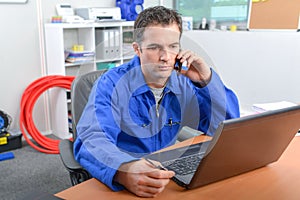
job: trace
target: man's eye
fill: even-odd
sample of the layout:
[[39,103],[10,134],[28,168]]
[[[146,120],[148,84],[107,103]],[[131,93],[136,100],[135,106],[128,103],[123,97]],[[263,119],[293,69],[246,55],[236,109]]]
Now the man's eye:
[[159,48],[156,46],[150,46],[152,47],[148,47],[147,49],[152,50],[157,50]]
[[179,48],[179,46],[177,45],[172,45],[169,47],[173,50],[178,50]]

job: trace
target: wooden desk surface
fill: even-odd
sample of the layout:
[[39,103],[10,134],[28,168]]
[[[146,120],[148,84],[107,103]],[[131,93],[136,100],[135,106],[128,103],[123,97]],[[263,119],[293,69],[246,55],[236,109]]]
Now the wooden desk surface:
[[[300,200],[300,160],[298,156],[300,149],[300,136],[296,136],[278,161],[267,166],[244,174],[227,179],[192,190],[187,190],[178,186],[172,181],[171,181],[167,187],[156,199],[168,200],[183,199],[187,200],[200,199],[210,200],[213,199],[227,199],[231,200],[235,199],[250,200],[270,200],[281,200],[285,199],[292,200]],[[87,181],[63,191],[56,194],[56,196],[66,199],[87,199],[91,200],[96,199],[122,200],[131,199],[142,199],[126,191],[114,192],[100,182],[95,179],[91,179]],[[197,142],[200,140],[207,140],[207,138],[199,137],[192,142]]]

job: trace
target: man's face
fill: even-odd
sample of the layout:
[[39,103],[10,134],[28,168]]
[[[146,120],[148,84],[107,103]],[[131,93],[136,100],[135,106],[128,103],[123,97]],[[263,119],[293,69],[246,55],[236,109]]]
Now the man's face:
[[178,27],[175,23],[167,26],[155,25],[147,27],[144,32],[144,38],[140,45],[136,44],[134,47],[136,52],[140,58],[142,71],[144,75],[146,81],[149,86],[158,87],[162,84],[163,86],[171,74],[172,70],[174,69],[174,65],[176,57],[180,49],[180,42],[179,44],[180,36],[180,32]]

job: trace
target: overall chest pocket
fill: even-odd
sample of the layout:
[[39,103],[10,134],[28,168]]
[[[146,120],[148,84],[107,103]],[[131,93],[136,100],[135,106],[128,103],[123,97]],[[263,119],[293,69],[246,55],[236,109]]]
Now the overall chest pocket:
[[171,117],[167,119],[164,126],[167,127],[175,127],[180,126],[181,122],[182,121],[178,118],[176,118],[178,117],[174,118]]

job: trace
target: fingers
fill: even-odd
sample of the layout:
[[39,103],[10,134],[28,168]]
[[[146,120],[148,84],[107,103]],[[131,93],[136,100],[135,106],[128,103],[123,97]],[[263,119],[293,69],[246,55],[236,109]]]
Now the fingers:
[[151,171],[150,169],[147,173],[144,173],[148,175],[147,176],[158,179],[168,179],[172,178],[175,174],[173,171],[169,171],[161,165],[162,164],[157,161],[153,160],[144,160],[147,166],[150,167]]
[[137,196],[144,197],[155,197],[162,192],[165,188],[165,186],[157,188],[158,187],[153,187],[149,186],[139,185],[135,193]]
[[168,171],[157,169],[153,169],[153,170],[146,173],[145,174],[150,177],[152,178],[159,179],[169,179],[171,178],[176,174],[172,171]]
[[154,197],[156,196],[163,191],[165,187],[169,182],[170,180],[175,174],[173,171],[168,171],[159,169],[155,166],[158,166],[162,165],[158,162],[156,161],[151,161],[151,163],[145,161],[147,166],[152,170],[147,170],[144,174],[144,178],[143,178],[138,181],[138,185],[140,186],[139,193],[142,193],[143,197]]
[[149,186],[147,187],[156,188],[160,188],[164,187],[169,183],[170,179],[168,178],[155,178],[147,176],[143,177],[145,178],[139,180],[138,183],[138,185]]
[[128,190],[137,195],[141,197],[154,197],[163,191],[165,187],[169,182],[171,177],[172,177],[176,174],[172,171],[168,171],[157,169],[160,163],[153,161],[154,163],[152,164],[143,159],[128,163],[122,165],[119,169],[115,176],[115,181],[125,186]]
[[212,73],[211,72],[210,68],[203,59],[193,52],[189,50],[182,50],[177,56],[178,60],[179,58],[181,63],[182,62],[187,61],[187,68],[186,70],[182,70],[181,73],[189,78],[193,81],[201,84],[202,87],[208,84],[211,78]]
[[159,177],[168,177],[170,176],[166,174],[172,174],[171,171],[164,171],[156,169],[156,170],[151,173],[147,173],[155,177],[147,176],[146,176],[138,181],[137,186],[138,184],[138,187],[136,191],[136,193],[138,196],[147,197],[154,197],[156,196],[164,190],[166,185],[169,183],[170,179],[168,178],[156,178]]
[[201,62],[201,58],[196,54],[192,51],[188,50],[184,50],[180,52],[179,53],[177,57],[177,58],[180,59],[181,64],[182,63],[186,61],[187,63],[187,67],[190,67],[191,64],[196,61],[197,62]]
[[170,180],[169,178],[156,178],[159,177],[170,177],[167,175],[158,175],[161,173],[165,173],[169,174],[169,171],[165,171],[157,169],[153,169],[151,173],[147,170],[148,172],[140,174],[131,174],[129,178],[128,176],[128,181],[124,186],[130,191],[138,196],[143,197],[155,197],[163,191]]

